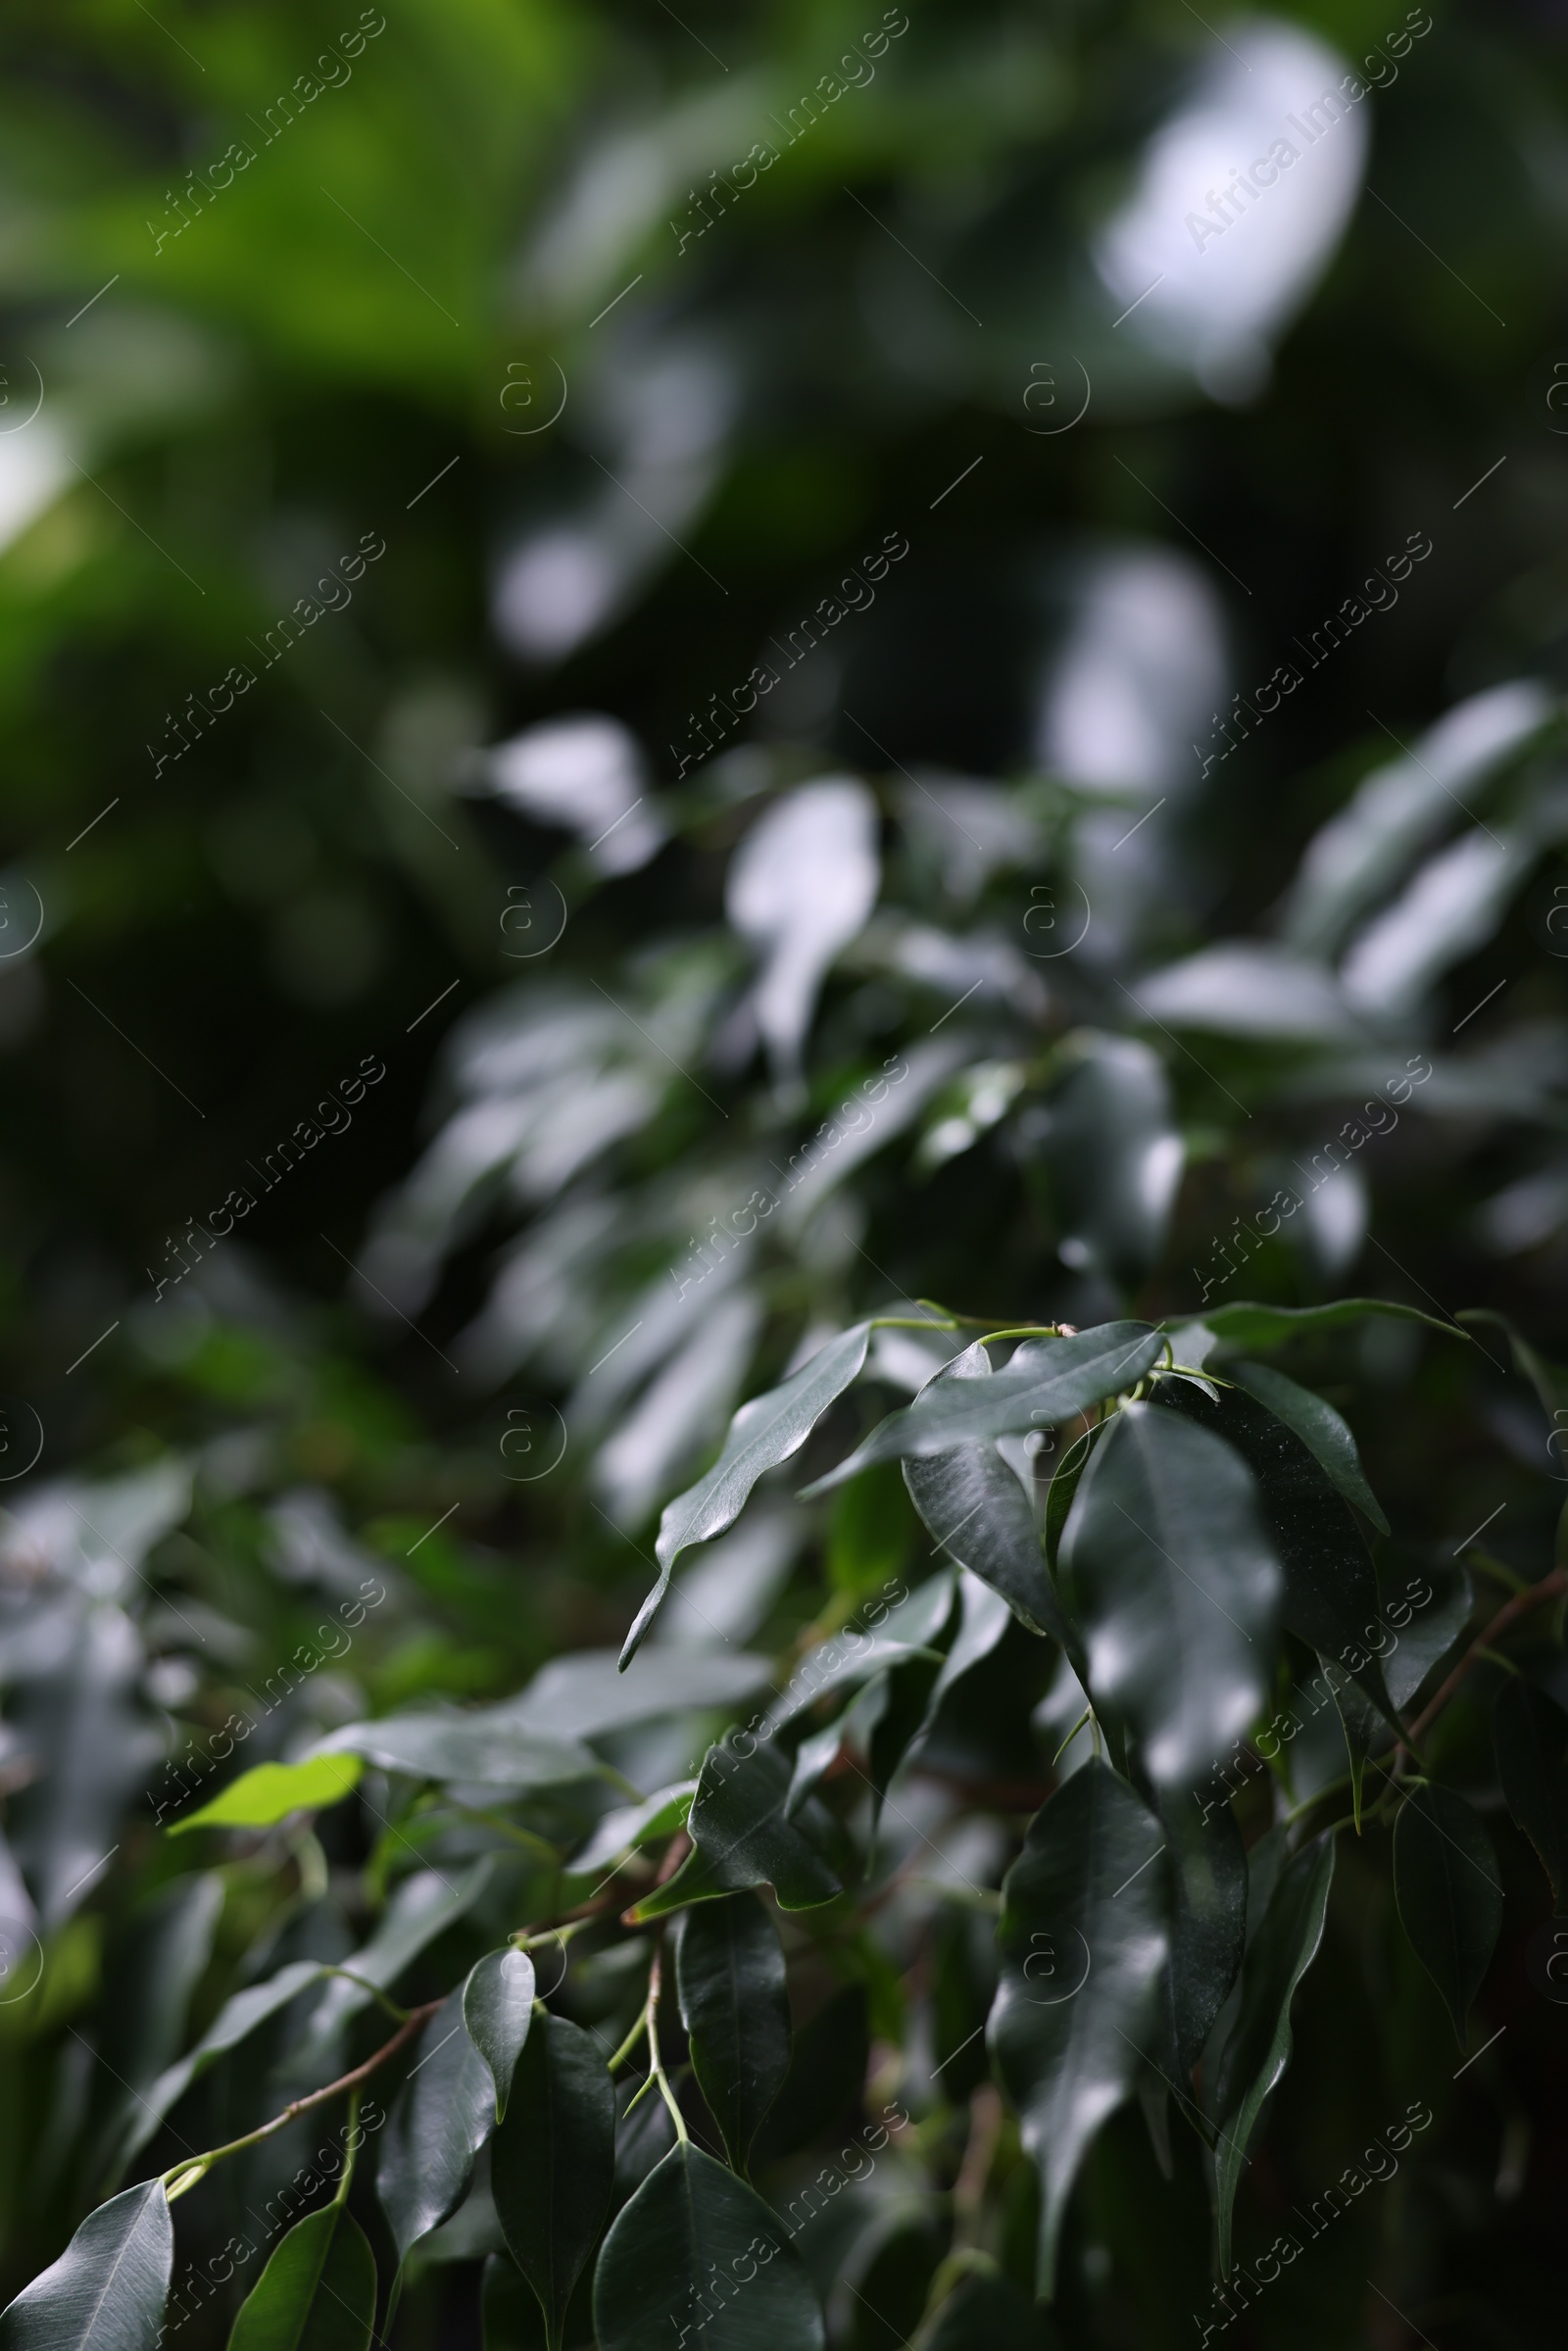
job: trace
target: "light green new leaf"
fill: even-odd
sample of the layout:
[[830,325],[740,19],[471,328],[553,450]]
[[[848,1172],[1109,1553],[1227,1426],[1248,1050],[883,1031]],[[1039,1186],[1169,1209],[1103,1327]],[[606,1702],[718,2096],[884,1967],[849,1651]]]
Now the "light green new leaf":
[[1006,1367],[984,1381],[932,1379],[910,1404],[887,1417],[845,1461],[803,1491],[802,1499],[826,1492],[877,1461],[939,1454],[960,1445],[1044,1429],[1136,1385],[1160,1353],[1161,1335],[1138,1321],[1108,1323],[1072,1336],[1030,1341],[1019,1347]]
[[598,2042],[590,2033],[561,2018],[547,2014],[531,2030],[516,2067],[507,2116],[494,2134],[491,2162],[492,2193],[508,2245],[543,2311],[549,2351],[559,2351],[571,2292],[599,2234],[612,2184],[615,2124],[613,2086]]
[[1450,1788],[1430,1785],[1414,1789],[1400,1808],[1395,1827],[1394,1869],[1396,1899],[1400,1921],[1419,1959],[1441,1990],[1462,2048],[1470,2006],[1486,1975],[1499,1934],[1502,1916],[1502,1888],[1494,1852],[1483,1822],[1466,1801]]
[[164,2185],[156,2179],[122,2192],[87,2216],[61,2256],[27,2285],[0,2316],[0,2351],[153,2351],[161,2337],[173,2258],[173,2230]]
[[320,1755],[293,1766],[267,1762],[244,1773],[208,1804],[169,1825],[167,1834],[178,1835],[197,1828],[264,1828],[272,1826],[299,1810],[323,1808],[339,1801],[357,1786],[364,1768],[360,1756],[353,1754]]
[[493,2083],[494,2120],[503,2120],[516,2061],[530,2029],[535,1991],[535,1969],[528,1953],[510,1947],[488,1953],[471,1969],[462,1993],[462,2017],[468,2037],[484,2062]]
[[1249,1301],[1236,1301],[1202,1310],[1203,1322],[1216,1338],[1240,1347],[1273,1347],[1297,1335],[1352,1324],[1374,1315],[1418,1322],[1459,1338],[1468,1336],[1452,1321],[1438,1319],[1408,1305],[1379,1298],[1354,1298],[1302,1308],[1289,1308]]
[[450,2217],[467,2192],[477,2153],[495,2125],[496,2090],[490,2069],[464,2028],[464,1994],[454,1991],[423,2027],[411,2072],[394,2100],[378,2154],[376,2187],[401,2262],[415,2243]]
[[[902,1466],[906,1486],[925,1525],[951,1557],[992,1586],[1030,1631],[1067,1641],[1067,1629],[1048,1573],[1033,1511],[1018,1478],[990,1443],[978,1442],[933,1455],[906,1458]],[[996,1378],[983,1346],[977,1342],[935,1377],[931,1389],[952,1382]]]
[[1022,1853],[1004,1878],[998,1935],[1002,1979],[987,2029],[988,2043],[1002,2082],[1018,2114],[1023,2143],[1041,2175],[1037,2291],[1043,2299],[1053,2295],[1059,2231],[1073,2181],[1098,2129],[1134,2089],[1144,2055],[1155,2049],[1160,2032],[1159,1987],[1168,1953],[1160,1828],[1129,1784],[1097,1757],[1072,1774],[1032,1820]]
[[1247,1390],[1301,1441],[1345,1498],[1364,1513],[1384,1535],[1390,1532],[1388,1521],[1365,1477],[1353,1434],[1341,1415],[1321,1397],[1292,1380],[1274,1367],[1239,1361],[1228,1366],[1225,1376]]
[[1291,2000],[1319,1948],[1335,1862],[1335,1840],[1331,1835],[1303,1847],[1281,1872],[1243,1965],[1239,2004],[1232,2029],[1219,2055],[1211,2103],[1218,2127],[1215,2162],[1221,2272],[1229,2275],[1234,2202],[1250,2140],[1264,2103],[1288,2066],[1292,2048]]
[[807,1909],[830,1900],[842,1890],[841,1879],[808,1832],[821,1809],[808,1801],[794,1819],[786,1813],[793,1774],[792,1758],[777,1739],[762,1739],[744,1756],[725,1743],[709,1748],[687,1824],[694,1849],[671,1879],[640,1901],[629,1915],[638,1924],[671,1913],[691,1903],[771,1883],[782,1909]]
[[334,2202],[298,2223],[281,2241],[238,2313],[229,2338],[228,2351],[368,2351],[375,2319],[377,2279],[373,2255],[362,2229],[344,2207]]
[[1085,1647],[1088,1692],[1108,1702],[1136,1739],[1149,1777],[1161,1788],[1195,1788],[1254,1720],[1270,1685],[1282,1574],[1263,1530],[1254,1482],[1242,1457],[1220,1439],[1168,1408],[1135,1403],[1120,1410],[1099,1443],[1078,1487],[1058,1554],[1058,1587]]
[[1548,1694],[1518,1678],[1510,1679],[1496,1698],[1493,1712],[1494,1744],[1501,1787],[1512,1819],[1530,1839],[1548,1878],[1555,1907],[1560,1911],[1568,1873],[1568,1716]]
[[600,2351],[666,2351],[700,2328],[705,2351],[823,2351],[821,2311],[779,2216],[742,2180],[693,2144],[673,2147],[636,2192],[611,2228],[597,2267],[594,2291],[595,2335]]
[[667,1590],[675,1559],[683,1549],[719,1534],[735,1521],[760,1477],[797,1452],[819,1418],[856,1378],[863,1365],[871,1326],[866,1320],[829,1342],[784,1383],[744,1404],[733,1418],[719,1458],[699,1482],[664,1506],[656,1546],[660,1572],[627,1636],[619,1658],[622,1671],[630,1663]]
[[744,2174],[751,2145],[790,2068],[791,2025],[783,1950],[772,1921],[757,1895],[748,1891],[697,1906],[685,1915],[677,1954],[677,1987],[694,2072],[735,2170]]

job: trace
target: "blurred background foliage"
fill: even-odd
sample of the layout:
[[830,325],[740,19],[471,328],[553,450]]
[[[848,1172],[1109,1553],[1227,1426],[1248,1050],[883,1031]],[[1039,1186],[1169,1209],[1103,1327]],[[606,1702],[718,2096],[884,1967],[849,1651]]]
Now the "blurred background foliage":
[[[1488,1514],[1492,1573],[1537,1575],[1553,1547],[1565,1268],[1568,881],[1560,700],[1568,639],[1565,24],[1548,0],[1411,11],[1356,0],[1206,23],[1181,2],[715,10],[476,0],[344,6],[14,0],[0,28],[0,769],[4,774],[0,1184],[10,1512],[1,1525],[8,1913],[37,1923],[44,1974],[0,2011],[8,2291],[55,2251],[95,2194],[117,1986],[158,1919],[183,1954],[118,2074],[148,2080],[290,1923],[243,1857],[200,1919],[152,1822],[179,1759],[372,1574],[388,1603],[265,1716],[248,1760],[415,1696],[503,1695],[562,1649],[616,1644],[643,1592],[658,1507],[703,1464],[734,1403],[853,1315],[931,1294],[969,1313],[1189,1315],[1210,1295],[1304,1303],[1345,1289],[1508,1316],[1539,1353],[1384,1323],[1297,1345],[1290,1366],[1348,1410],[1396,1533],[1384,1573],[1451,1564]],[[1445,2344],[1544,2342],[1559,2295],[1546,2230],[1564,2185],[1562,2032],[1510,1929],[1485,2005],[1508,2040],[1456,2083],[1416,2056],[1434,2008],[1372,1877],[1348,1869],[1251,2203],[1253,2238],[1414,2095],[1440,2103],[1441,2131],[1249,2324],[1267,2344],[1409,2340],[1367,2278]],[[664,1642],[779,1644],[908,1565],[917,1530],[895,1480],[803,1510],[787,1474],[758,1524],[690,1575]],[[1076,2207],[1069,2324],[1103,2344],[1183,2342],[1204,2290],[1133,2114],[1105,2134]],[[906,2339],[946,2238],[948,2199],[906,2180],[841,2246],[864,2299],[831,2313],[844,2344]],[[1351,69],[1376,82],[1249,215],[1195,244],[1169,189],[1211,189]],[[1054,1738],[1036,1663],[1007,1652],[1015,1692],[948,1726],[948,1757],[978,1784],[1043,1785]],[[902,1995],[968,2014],[989,1960],[950,1928]],[[406,2340],[470,2340],[466,2285],[409,2300]],[[880,1379],[906,1395],[940,1358],[917,1335],[884,1334]],[[1398,1113],[1326,1162],[1371,1092],[1424,1067]],[[1547,1910],[1525,1846],[1494,1812],[1509,1890]],[[327,1856],[351,1911],[362,1852]],[[1487,1802],[1481,1747],[1449,1768]]]

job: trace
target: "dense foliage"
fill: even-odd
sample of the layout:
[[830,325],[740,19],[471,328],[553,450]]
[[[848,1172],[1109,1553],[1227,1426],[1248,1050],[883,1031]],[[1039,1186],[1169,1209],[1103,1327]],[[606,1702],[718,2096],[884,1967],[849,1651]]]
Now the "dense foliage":
[[1561,31],[1544,9],[1396,11],[1341,0],[1210,24],[1184,5],[708,11],[422,0],[331,15],[305,0],[20,0],[3,24],[0,454],[0,1047],[5,1055],[0,1724],[0,2351],[350,2343],[745,2350],[1554,2341],[1568,1962],[1568,1659],[1564,1659],[1565,795]]

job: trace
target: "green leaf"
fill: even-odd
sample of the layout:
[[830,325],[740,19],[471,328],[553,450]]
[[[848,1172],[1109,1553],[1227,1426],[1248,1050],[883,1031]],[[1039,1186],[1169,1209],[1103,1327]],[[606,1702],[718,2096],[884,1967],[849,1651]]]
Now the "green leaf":
[[322,1755],[292,1765],[266,1763],[246,1771],[208,1804],[169,1825],[167,1835],[179,1835],[197,1828],[262,1828],[273,1826],[296,1811],[321,1808],[338,1802],[357,1786],[364,1767],[359,1756],[351,1754]]
[[595,2037],[564,2019],[546,2014],[528,2035],[515,2070],[507,2115],[494,2135],[491,2162],[492,2192],[508,2247],[542,2307],[550,2351],[558,2351],[572,2290],[598,2236],[610,2196],[613,2174],[614,2105],[612,2082]]
[[1325,1400],[1273,1367],[1239,1361],[1228,1366],[1226,1376],[1245,1389],[1291,1429],[1311,1453],[1345,1498],[1362,1511],[1385,1536],[1390,1532],[1388,1521],[1365,1478],[1354,1437],[1342,1416]]
[[467,2193],[476,2155],[496,2123],[496,2092],[490,2069],[464,2028],[465,1994],[455,1990],[424,2026],[418,2038],[418,2054],[394,2101],[380,2147],[375,2186],[402,2263],[413,2245],[451,2216]]
[[1058,1554],[1058,1586],[1085,1646],[1089,1694],[1106,1699],[1136,1737],[1149,1777],[1160,1788],[1195,1788],[1254,1719],[1270,1686],[1281,1573],[1261,1525],[1255,1485],[1243,1459],[1224,1442],[1176,1412],[1142,1403],[1122,1407],[1101,1441],[1080,1482]]
[[673,2147],[639,2188],[612,2224],[597,2266],[594,2290],[595,2336],[600,2351],[666,2351],[700,2327],[706,2351],[822,2351],[823,2329],[818,2304],[780,2219],[744,2180],[689,2142]]
[[262,1984],[247,1986],[229,1998],[195,2048],[165,2070],[142,2095],[138,2115],[128,2132],[122,2156],[128,2161],[148,2140],[192,2082],[256,2029],[323,1979],[323,1969],[317,1961],[295,1961]]
[[467,2036],[487,2067],[493,2086],[494,2120],[503,2120],[516,2061],[529,2032],[535,1993],[535,1969],[527,1953],[510,1946],[487,1954],[473,1966],[462,1991],[462,2014]]
[[372,2003],[371,1985],[388,1992],[407,1967],[474,1905],[493,1874],[496,1857],[485,1854],[454,1884],[434,1870],[416,1872],[398,1886],[372,1935],[343,1963],[353,1980],[341,1975],[330,1982],[311,2018],[309,2037],[292,2055],[302,2072],[329,2053],[343,2024]]
[[345,2208],[335,2202],[298,2222],[277,2246],[235,2319],[227,2351],[368,2351],[375,2319],[377,2279],[373,2255],[362,2229]]
[[1379,1594],[1374,1564],[1357,1522],[1305,1443],[1285,1418],[1250,1394],[1228,1389],[1213,1402],[1187,1382],[1162,1382],[1159,1401],[1233,1445],[1256,1479],[1266,1532],[1284,1570],[1283,1623],[1312,1647],[1346,1665],[1396,1733],[1398,1724],[1378,1659],[1365,1644],[1382,1638],[1378,1630]]
[[1041,1149],[1049,1170],[1064,1263],[1134,1284],[1152,1268],[1159,1256],[1183,1162],[1183,1145],[1173,1119],[1169,1083],[1158,1055],[1141,1041],[1085,1030],[1068,1039],[1062,1051],[1074,1063],[1051,1098],[1050,1122]]
[[647,1649],[634,1676],[623,1674],[613,1649],[584,1650],[552,1659],[519,1694],[489,1710],[497,1724],[514,1724],[530,1733],[569,1740],[586,1740],[645,1721],[690,1710],[734,1706],[772,1678],[769,1659],[738,1650],[685,1650],[671,1645]]
[[[1047,1490],[1042,1537],[1049,1570],[1054,1577],[1056,1570],[1060,1542],[1077,1489],[1095,1446],[1102,1433],[1102,1424],[1084,1430],[1070,1445],[1057,1463]],[[1077,1648],[1075,1635],[1071,1645],[1064,1643],[1071,1657]]]
[[1238,2183],[1263,2105],[1288,2066],[1292,2048],[1290,2010],[1295,1991],[1319,1949],[1334,1868],[1336,1840],[1328,1836],[1303,1847],[1281,1872],[1243,1964],[1239,2005],[1215,2072],[1212,2108],[1218,2123],[1215,2162],[1221,2273],[1228,2276],[1231,2266],[1232,2220]]
[[1166,1991],[1176,2075],[1183,2082],[1189,2080],[1241,1970],[1245,1944],[1248,1884],[1247,1854],[1231,1804],[1222,1800],[1205,1809],[1189,1794],[1167,1794],[1159,1806],[1170,1863],[1172,1891],[1171,1947]]
[[1469,2009],[1489,1967],[1501,1926],[1502,1898],[1500,1879],[1492,1843],[1482,1821],[1466,1801],[1451,1789],[1431,1785],[1414,1789],[1398,1811],[1394,1837],[1395,1893],[1399,1917],[1416,1954],[1439,1987],[1463,2047]]
[[751,2144],[789,2072],[791,2054],[791,2025],[783,1950],[771,1919],[756,1894],[746,1891],[691,1909],[684,1919],[677,1953],[677,1985],[694,2073],[736,2171],[745,2173]]
[[[728,1742],[709,1748],[687,1825],[695,1848],[671,1879],[638,1903],[628,1915],[636,1924],[666,1915],[691,1903],[771,1883],[781,1907],[795,1911],[827,1902],[842,1890],[842,1881],[806,1830],[785,1813],[793,1773],[791,1757],[778,1740],[766,1737],[765,1733],[744,1755]],[[819,1809],[808,1802],[800,1816],[809,1825]]]
[[[1433,1564],[1411,1579],[1401,1602],[1386,1604],[1384,1615],[1397,1642],[1390,1648],[1384,1667],[1386,1683],[1396,1710],[1406,1710],[1427,1679],[1467,1630],[1474,1607],[1474,1592],[1467,1570],[1451,1560]],[[1407,1622],[1399,1627],[1395,1609],[1402,1604],[1408,1609]],[[1414,1599],[1412,1587],[1425,1586],[1426,1599]]]
[[1128,1784],[1097,1757],[1073,1774],[1033,1818],[1021,1855],[1004,1878],[998,1936],[1002,1980],[988,2025],[988,2040],[1001,2080],[1019,2116],[1022,2139],[1041,2176],[1037,2290],[1043,2300],[1054,2293],[1058,2236],[1072,2183],[1097,2130],[1133,2090],[1144,2055],[1157,2047],[1160,1981],[1168,1950],[1159,1826]]
[[1493,1708],[1493,1738],[1502,1791],[1513,1821],[1532,1841],[1548,1879],[1555,1908],[1560,1911],[1568,1876],[1568,1716],[1549,1695],[1521,1679],[1511,1679],[1499,1693]]
[[345,1726],[319,1744],[316,1753],[323,1760],[347,1751],[380,1766],[419,1779],[536,1788],[566,1785],[606,1774],[603,1762],[582,1744],[525,1729],[499,1707],[445,1714],[414,1713]]
[[865,1357],[871,1324],[866,1320],[834,1338],[784,1383],[744,1404],[733,1418],[719,1458],[698,1483],[664,1506],[656,1546],[660,1575],[628,1633],[619,1658],[622,1671],[630,1663],[667,1589],[675,1560],[683,1549],[719,1534],[735,1521],[760,1477],[797,1452],[819,1418],[858,1375]]
[[803,1499],[826,1492],[878,1460],[937,1455],[957,1445],[1026,1432],[1068,1420],[1094,1404],[1136,1385],[1161,1351],[1161,1336],[1142,1322],[1124,1321],[1102,1325],[1073,1336],[1024,1342],[1004,1369],[984,1382],[931,1380],[911,1404],[887,1417],[845,1461],[802,1492]]
[[1404,1304],[1379,1298],[1353,1298],[1303,1308],[1289,1308],[1242,1300],[1202,1310],[1202,1320],[1217,1339],[1242,1347],[1276,1346],[1297,1335],[1352,1324],[1374,1315],[1418,1322],[1452,1336],[1468,1336],[1453,1321],[1437,1318]]
[[[1018,1478],[990,1443],[973,1443],[934,1455],[906,1458],[902,1471],[907,1490],[928,1530],[954,1560],[990,1584],[1030,1631],[1067,1641],[1067,1629],[1046,1567],[1033,1510]],[[996,1378],[983,1346],[977,1342],[937,1375],[930,1388],[951,1382]]]
[[589,1841],[572,1856],[566,1870],[571,1877],[598,1879],[616,1858],[651,1843],[665,1842],[685,1826],[698,1784],[695,1777],[659,1789],[639,1804],[617,1807],[601,1818]]
[[[920,1656],[935,1654],[951,1614],[956,1579],[953,1569],[940,1570],[883,1613],[867,1634],[855,1620],[808,1651],[786,1687],[769,1709],[766,1720],[769,1732],[786,1726],[830,1692],[866,1682],[883,1670]],[[877,1611],[874,1605],[863,1605],[858,1614],[870,1621]]]
[[1544,1472],[1561,1478],[1568,1464],[1564,1458],[1564,1438],[1568,1431],[1568,1371],[1550,1362],[1529,1344],[1508,1317],[1491,1308],[1462,1309],[1456,1319],[1464,1323],[1486,1323],[1500,1329],[1508,1340],[1517,1370],[1531,1383],[1549,1428],[1544,1446],[1542,1464]]
[[790,2071],[753,2149],[755,2167],[760,2169],[797,2151],[827,2129],[851,2106],[858,2109],[863,2099],[870,2047],[869,2001],[864,1984],[849,1984],[834,1991],[795,2034]]
[[173,2229],[162,2180],[153,2180],[123,2191],[86,2216],[62,2255],[27,2285],[0,2315],[0,2351],[151,2351],[161,2338],[173,2259]]

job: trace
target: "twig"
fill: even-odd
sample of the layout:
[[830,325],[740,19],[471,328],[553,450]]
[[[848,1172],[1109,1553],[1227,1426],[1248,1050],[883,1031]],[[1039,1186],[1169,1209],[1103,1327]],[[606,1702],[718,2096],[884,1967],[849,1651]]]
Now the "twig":
[[197,2184],[215,2163],[276,2134],[299,2116],[347,2091],[353,2091],[407,2045],[418,2029],[444,2004],[440,1998],[412,2009],[397,2033],[365,2062],[323,2087],[292,2101],[281,2113],[250,2133],[175,2165],[163,2176],[169,2202]]
[[658,2084],[673,2123],[679,2143],[687,2143],[690,2134],[662,2064],[658,2038],[658,2008],[661,1985],[662,1948],[656,1950],[650,1973],[648,1997],[646,2006],[650,2071]]
[[1416,1743],[1451,1698],[1468,1672],[1500,1636],[1531,1611],[1568,1591],[1568,1569],[1558,1568],[1504,1604],[1483,1630],[1404,1737],[1406,1744]]

